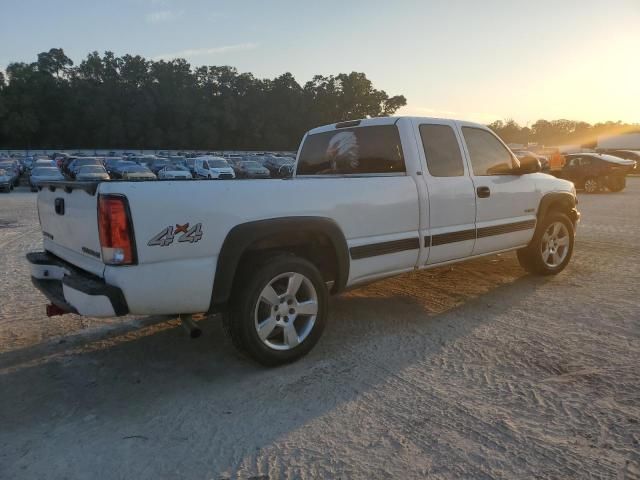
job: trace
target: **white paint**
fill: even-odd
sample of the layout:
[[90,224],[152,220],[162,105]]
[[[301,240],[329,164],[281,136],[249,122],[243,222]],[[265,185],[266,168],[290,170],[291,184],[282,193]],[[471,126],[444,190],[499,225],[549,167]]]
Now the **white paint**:
[[[400,252],[351,261],[348,286],[421,267],[428,262],[429,266],[518,247],[528,243],[534,229],[429,248],[422,243],[422,236],[515,222],[535,218],[535,213],[524,209],[536,209],[543,194],[552,191],[572,192],[572,184],[543,174],[516,176],[482,177],[491,184],[491,199],[476,199],[475,186],[463,137],[460,133],[461,125],[471,125],[488,131],[485,126],[450,120],[405,117],[397,118],[364,119],[359,126],[394,124],[398,127],[406,164],[406,174],[393,175],[302,177],[286,179],[219,181],[108,182],[99,185],[99,194],[125,194],[130,204],[139,264],[135,266],[106,267],[97,259],[82,252],[82,246],[100,252],[97,228],[96,197],[79,190],[72,193],[41,191],[38,200],[43,228],[55,236],[53,241],[45,239],[45,248],[69,262],[104,278],[107,283],[121,288],[132,313],[141,314],[193,313],[208,310],[218,255],[225,239],[233,227],[251,221],[283,217],[309,216],[331,218],[343,232],[349,247],[416,237],[421,239],[419,250]],[[418,129],[420,123],[448,124],[454,128],[465,163],[465,174],[460,177],[445,178],[429,176]],[[202,223],[203,238],[195,243],[174,242],[167,246],[147,246],[148,241],[165,228],[185,224]],[[67,210],[64,216],[55,215],[52,202],[59,196],[64,196]],[[312,134],[335,129],[335,124],[314,129]]]

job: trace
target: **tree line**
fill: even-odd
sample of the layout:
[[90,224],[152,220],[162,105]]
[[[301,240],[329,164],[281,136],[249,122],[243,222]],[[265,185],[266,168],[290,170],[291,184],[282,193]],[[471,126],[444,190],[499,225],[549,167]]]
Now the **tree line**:
[[289,72],[272,79],[260,79],[229,66],[209,66],[193,67],[184,59],[152,61],[139,56],[91,53],[76,67],[63,50],[55,48],[38,54],[34,63],[13,62],[6,68],[6,77],[0,71],[0,148],[95,148],[246,149],[295,150],[306,130],[319,125],[355,118],[390,115],[407,103],[403,95],[390,96],[384,91],[376,89],[364,73],[355,72],[329,76],[318,75],[301,86]]
[[[407,103],[403,95],[390,96],[382,90],[377,90],[363,72],[326,76],[318,75],[301,86],[289,72],[272,79],[260,79],[229,66],[209,66],[193,67],[184,59],[152,61],[140,56],[91,53],[76,66],[62,49],[54,48],[37,55],[37,61],[30,63],[18,62],[9,64],[5,75],[0,70],[0,148],[44,148],[53,149],[76,148],[254,149],[291,150],[296,148],[305,131],[319,125],[357,118],[391,115]],[[539,120],[530,126],[520,126],[515,120],[494,121],[489,126],[508,143],[537,143],[541,145],[578,144],[592,147],[599,135],[640,131],[640,124],[609,122],[594,124],[568,120]]]
[[543,146],[576,145],[592,148],[596,146],[598,136],[605,135],[614,135],[632,132],[640,132],[640,124],[632,124],[611,121],[593,124],[581,121],[575,121],[563,119],[549,121],[545,120],[538,120],[530,126],[521,126],[511,118],[503,121],[499,120],[487,125],[507,143],[525,144],[536,143]]

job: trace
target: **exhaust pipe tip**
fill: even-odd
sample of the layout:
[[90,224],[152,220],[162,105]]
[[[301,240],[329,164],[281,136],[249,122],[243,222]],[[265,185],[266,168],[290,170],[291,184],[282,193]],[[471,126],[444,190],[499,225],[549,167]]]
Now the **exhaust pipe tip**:
[[203,333],[201,328],[194,322],[191,313],[186,315],[180,315],[181,324],[185,331],[191,339],[195,339],[200,337]]

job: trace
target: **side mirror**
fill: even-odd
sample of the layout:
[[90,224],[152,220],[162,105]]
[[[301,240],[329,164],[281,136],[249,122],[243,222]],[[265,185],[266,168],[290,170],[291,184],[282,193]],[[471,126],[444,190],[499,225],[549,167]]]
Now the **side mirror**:
[[542,168],[541,164],[538,158],[530,156],[527,156],[519,159],[520,167],[515,169],[514,168],[514,173],[521,175],[525,174],[541,172]]

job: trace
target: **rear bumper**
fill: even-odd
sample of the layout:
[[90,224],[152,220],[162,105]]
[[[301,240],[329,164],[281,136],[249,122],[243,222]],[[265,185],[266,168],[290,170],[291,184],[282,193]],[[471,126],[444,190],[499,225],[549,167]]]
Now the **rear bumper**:
[[33,284],[47,297],[50,302],[67,312],[86,316],[103,317],[123,316],[129,313],[128,305],[121,289],[106,283],[101,279],[89,273],[78,269],[70,264],[47,252],[33,252],[26,255],[31,267],[31,276]]

